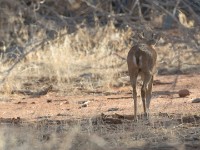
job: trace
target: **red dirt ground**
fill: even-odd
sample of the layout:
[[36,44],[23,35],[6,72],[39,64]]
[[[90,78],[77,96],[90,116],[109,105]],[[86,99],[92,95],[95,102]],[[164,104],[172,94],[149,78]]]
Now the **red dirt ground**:
[[[37,120],[38,118],[61,119],[84,118],[88,118],[96,116],[102,113],[107,114],[113,114],[115,113],[123,115],[133,115],[133,104],[131,90],[130,86],[114,89],[114,92],[100,93],[96,93],[80,96],[59,96],[55,93],[51,92],[45,95],[38,98],[33,98],[17,95],[12,95],[10,99],[0,101],[0,118],[15,118],[20,117],[29,120]],[[191,75],[180,75],[156,76],[155,78],[153,90],[153,96],[150,109],[152,113],[157,113],[161,112],[172,113],[195,114],[199,114],[200,103],[192,103],[192,100],[196,98],[200,98],[200,74],[193,74]],[[190,95],[186,97],[182,98],[179,97],[177,92],[182,89],[187,89],[190,91]],[[142,103],[139,96],[139,110],[142,114]],[[86,106],[84,107],[84,102],[86,102]],[[140,91],[138,88],[138,94]]]

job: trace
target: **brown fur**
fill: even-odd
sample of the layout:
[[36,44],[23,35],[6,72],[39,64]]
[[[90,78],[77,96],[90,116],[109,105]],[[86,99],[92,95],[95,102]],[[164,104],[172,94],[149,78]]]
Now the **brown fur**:
[[149,108],[151,99],[153,82],[153,77],[156,71],[156,65],[157,53],[154,48],[153,45],[147,42],[143,44],[138,44],[132,47],[129,52],[128,55],[127,59],[128,69],[130,77],[130,81],[133,89],[134,111],[135,119],[137,119],[137,92],[136,88],[137,80],[138,75],[140,75],[143,82],[143,84],[141,90],[141,94],[143,105],[144,112],[146,116],[148,116]]

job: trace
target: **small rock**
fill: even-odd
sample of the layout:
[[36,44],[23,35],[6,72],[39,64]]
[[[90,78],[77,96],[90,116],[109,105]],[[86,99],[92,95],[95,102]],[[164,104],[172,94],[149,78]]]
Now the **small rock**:
[[67,102],[64,102],[64,104],[69,104],[69,101],[65,101]]
[[84,101],[78,101],[78,104],[84,104],[88,102],[87,100],[82,100]]
[[88,107],[88,104],[84,104],[80,107]]
[[181,97],[185,97],[189,95],[190,95],[190,91],[186,89],[182,89],[184,90],[180,90],[178,93],[180,98]]
[[47,103],[52,103],[52,101],[53,100],[49,99],[48,98]]
[[61,102],[60,105],[67,104],[69,104],[69,102],[67,101],[65,102]]
[[20,101],[15,104],[27,104],[27,102],[22,102]]
[[119,108],[109,108],[108,111],[115,111],[119,110]]
[[200,98],[195,98],[197,99],[193,99],[192,102],[193,103],[200,103]]
[[79,108],[80,109],[85,107],[89,107],[88,106],[87,102],[86,104],[82,104]]
[[79,101],[78,104],[82,104],[82,105],[86,104],[86,105],[90,103],[89,99],[88,101]]
[[64,114],[58,113],[57,116],[66,116],[68,115]]
[[83,108],[84,107],[88,107],[88,104],[84,104],[80,106],[79,109]]
[[35,102],[31,102],[31,104],[37,104]]
[[82,105],[78,108],[80,109],[84,107],[88,107],[89,102],[90,103],[89,99],[88,101],[80,101],[77,103]]

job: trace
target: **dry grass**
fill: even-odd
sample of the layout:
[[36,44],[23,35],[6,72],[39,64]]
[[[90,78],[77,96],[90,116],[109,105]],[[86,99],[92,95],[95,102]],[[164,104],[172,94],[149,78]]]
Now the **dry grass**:
[[[4,8],[6,15],[0,16],[9,18],[5,24],[10,29],[12,28],[20,33],[21,37],[16,37],[17,44],[23,45],[26,52],[33,48],[34,50],[12,68],[15,62],[4,63],[4,59],[0,61],[0,77],[1,81],[0,90],[2,94],[1,99],[6,95],[8,97],[14,93],[38,93],[52,85],[54,92],[61,93],[67,95],[84,94],[84,91],[112,91],[113,87],[118,87],[127,84],[127,73],[126,56],[128,51],[132,44],[131,37],[135,31],[128,28],[123,30],[115,27],[112,21],[108,24],[104,26],[100,26],[97,19],[94,28],[88,27],[84,24],[76,25],[76,32],[68,34],[68,29],[61,29],[49,20],[49,21],[41,19],[37,13],[25,12],[29,9],[21,9],[22,13],[26,14],[30,20],[37,16],[39,24],[45,25],[50,29],[56,27],[56,32],[58,35],[56,38],[48,37],[45,29],[33,24],[29,26],[22,24],[23,20],[15,11],[19,4],[18,2],[10,1],[8,5],[15,5],[10,8],[6,7]],[[162,118],[154,116],[150,123],[143,121],[136,123],[132,121],[122,120],[122,124],[106,124],[105,122],[97,124],[92,123],[91,118],[85,122],[85,120],[80,120],[74,124],[70,125],[70,123],[56,124],[52,125],[47,123],[40,123],[28,124],[24,123],[15,125],[11,124],[0,127],[0,149],[55,149],[96,149],[113,149],[117,148],[142,149],[159,149],[159,146],[170,149],[174,148],[183,150],[188,148],[176,143],[183,143],[186,141],[199,142],[200,137],[199,128],[199,123],[194,123],[184,124],[172,119],[166,121],[166,118]],[[158,69],[160,74],[177,73],[189,73],[199,67],[200,61],[200,57],[199,53],[194,53],[194,49],[186,43],[179,43],[169,42],[168,44],[158,45]],[[28,39],[28,31],[32,30],[32,39]],[[45,41],[41,46],[36,47],[37,43]],[[17,26],[11,26],[17,22]],[[1,30],[1,36],[5,34]]]
[[[39,91],[52,84],[54,90],[67,93],[68,94],[74,94],[82,90],[87,90],[94,91],[99,89],[102,90],[113,90],[109,87],[118,86],[123,86],[127,81],[127,79],[123,80],[124,76],[126,79],[127,75],[123,73],[127,72],[126,59],[126,55],[132,43],[130,39],[134,32],[129,28],[122,30],[115,28],[112,22],[106,26],[97,26],[93,28],[81,27],[77,26],[78,30],[74,33],[60,36],[53,40],[48,42],[44,46],[37,48],[32,52],[26,56],[25,60],[20,61],[7,75],[7,71],[12,67],[13,63],[4,64],[1,60],[1,72],[0,76],[2,80],[6,76],[6,81],[2,83],[1,91],[5,93],[12,93],[19,90],[24,91],[24,90]],[[187,46],[187,43],[168,43],[170,44],[158,46],[158,69],[161,74],[169,73],[185,72],[190,73],[200,64],[198,55],[191,48]],[[66,33],[66,30],[61,30],[60,33]]]
[[158,50],[158,60],[159,64],[158,68],[159,70],[163,70],[165,72],[162,74],[166,74],[168,72],[172,74],[181,73],[193,73],[195,69],[197,74],[200,71],[196,68],[199,68],[200,62],[200,56],[198,51],[195,51],[185,43],[168,43],[168,44],[163,46],[159,46],[157,52]]
[[[36,49],[38,50],[27,55],[26,60],[19,63],[14,68],[7,77],[2,87],[2,91],[8,92],[25,89],[24,85],[30,84],[33,85],[42,85],[42,78],[49,84],[53,84],[54,88],[60,91],[68,91],[73,93],[79,88],[93,90],[99,87],[107,88],[111,84],[113,83],[114,77],[119,77],[122,71],[126,70],[126,61],[120,58],[117,54],[120,54],[124,58],[131,43],[127,43],[132,33],[130,29],[125,30],[127,31],[116,29],[111,22],[110,25],[102,27],[97,26],[97,27],[91,29],[87,27],[79,28],[76,33],[66,35],[48,43],[43,49]],[[1,67],[2,72],[10,68],[14,64],[10,63],[6,65],[2,63]],[[6,74],[1,74],[2,79]],[[64,30],[59,32],[65,32]],[[35,89],[29,89],[32,90],[37,90]]]
[[[194,149],[200,146],[198,142],[199,136],[200,138],[199,125],[198,127],[199,120],[196,120],[196,123],[192,122],[188,123],[181,122],[175,119],[173,115],[170,121],[167,117],[161,116],[152,115],[150,122],[142,120],[136,123],[130,120],[122,119],[122,123],[117,124],[111,123],[101,122],[101,119],[97,124],[91,119],[87,120],[65,121],[60,121],[42,120],[35,123],[29,123],[23,122],[19,124],[14,124],[9,126],[1,126],[0,135],[1,136],[0,145],[1,149],[37,149],[48,149],[46,150],[55,149],[61,150],[64,149],[68,150],[89,149],[95,150],[114,149],[116,148],[121,149],[148,149],[152,150],[156,148],[168,150],[175,149],[185,150],[186,149]],[[185,122],[188,119],[190,118],[185,117]]]

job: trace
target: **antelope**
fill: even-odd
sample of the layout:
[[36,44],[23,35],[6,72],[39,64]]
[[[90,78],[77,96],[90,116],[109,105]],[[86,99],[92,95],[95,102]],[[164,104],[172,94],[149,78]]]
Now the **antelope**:
[[132,88],[132,92],[134,103],[134,117],[136,121],[138,120],[137,113],[137,107],[138,109],[137,102],[137,89],[136,91],[137,78],[140,74],[143,83],[142,86],[141,90],[141,94],[143,105],[144,113],[145,117],[149,118],[149,108],[152,95],[153,78],[155,73],[156,73],[156,65],[157,53],[155,49],[154,50],[154,46],[159,39],[159,36],[155,34],[151,33],[145,33],[147,34],[142,33],[144,34],[139,34],[139,38],[143,41],[133,46],[128,53],[127,60],[129,76],[130,76],[130,80]]

